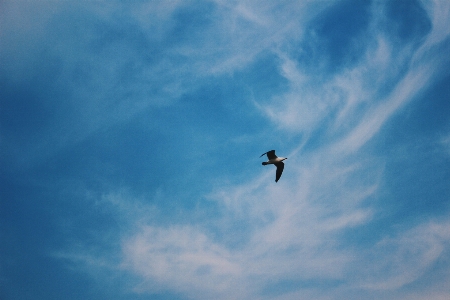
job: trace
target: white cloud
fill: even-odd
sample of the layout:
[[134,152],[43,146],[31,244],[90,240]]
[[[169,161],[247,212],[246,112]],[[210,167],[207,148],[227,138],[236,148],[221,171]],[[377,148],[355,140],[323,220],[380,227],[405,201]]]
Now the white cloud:
[[[298,208],[294,208],[282,203],[274,222],[264,227],[256,229],[245,247],[237,249],[230,248],[219,242],[214,242],[205,229],[195,226],[142,227],[133,235],[123,240],[123,251],[124,257],[123,268],[141,276],[143,282],[135,288],[140,292],[156,292],[167,289],[174,290],[199,299],[236,299],[240,298],[255,299],[266,286],[285,280],[292,280],[300,282],[311,279],[329,280],[334,279],[347,283],[347,289],[362,289],[369,293],[374,291],[395,290],[418,279],[429,270],[449,245],[450,237],[448,233],[450,228],[447,222],[438,222],[424,223],[412,229],[401,232],[395,237],[383,239],[372,248],[368,248],[363,252],[342,248],[336,237],[341,230],[358,225],[367,221],[367,213],[355,210],[350,215],[314,220],[321,214],[320,209],[305,205],[303,215]],[[317,290],[309,292],[319,297],[324,294]],[[349,292],[344,288],[340,287],[337,294]],[[281,298],[295,299],[294,293]],[[336,299],[329,294],[328,299]]]
[[[207,48],[207,53],[213,52],[217,56],[213,60],[209,57],[207,67],[204,71],[209,75],[215,75],[223,73],[232,73],[251,63],[257,55],[265,51],[274,51],[285,44],[286,40],[301,39],[303,26],[325,7],[331,4],[324,2],[313,4],[306,2],[287,2],[282,5],[278,3],[254,1],[215,1],[219,4],[218,13],[220,17],[212,31],[208,33],[208,44],[196,50],[203,54]],[[217,37],[217,32],[221,33]]]
[[362,121],[349,133],[347,137],[338,143],[337,148],[338,151],[351,152],[355,152],[368,141],[377,133],[388,118],[407,101],[411,101],[416,95],[416,94],[429,85],[429,80],[433,73],[432,66],[426,65],[418,70],[412,70],[402,79],[391,94],[379,104],[365,113]]
[[429,17],[432,24],[432,29],[431,33],[427,37],[427,41],[425,44],[429,46],[432,46],[443,41],[443,40],[447,39],[450,33],[450,20],[448,17],[450,14],[450,4],[448,1],[434,0],[423,0],[422,2],[423,6],[427,11]]
[[[448,62],[444,51],[427,53],[441,41],[448,39],[450,32],[445,24],[449,22],[447,18],[443,18],[442,14],[450,15],[448,5],[443,5],[441,1],[437,1],[428,7],[432,17],[433,29],[425,42],[413,54],[410,46],[406,45],[403,49],[395,49],[380,32],[378,28],[380,20],[384,18],[380,13],[380,9],[377,5],[373,5],[373,18],[368,34],[376,38],[368,42],[363,59],[356,65],[337,74],[330,80],[318,84],[307,80],[308,76],[317,74],[305,74],[290,57],[289,52],[275,51],[283,62],[280,67],[281,73],[290,83],[290,90],[282,95],[277,95],[267,104],[258,104],[269,118],[282,129],[308,134],[326,118],[334,118],[334,127],[329,131],[334,134],[338,132],[347,132],[348,138],[343,143],[352,145],[354,152],[363,145],[375,135],[387,119],[405,103],[411,100],[430,85],[432,79],[443,70],[444,62]],[[399,81],[398,75],[401,75],[400,81],[391,92],[386,95],[387,87],[393,86],[392,82]],[[401,69],[409,65],[408,71],[402,76]],[[337,109],[337,115],[333,116]],[[362,115],[363,120],[358,119]],[[352,129],[356,123],[356,129]],[[349,128],[354,132],[348,132]]]
[[166,289],[174,290],[187,294],[192,297],[207,299],[211,297],[215,298],[219,295],[224,299],[233,295],[241,295],[245,290],[245,282],[241,281],[239,275],[242,271],[242,267],[237,259],[230,254],[225,248],[212,242],[208,237],[195,227],[187,226],[171,226],[167,228],[144,226],[140,231],[130,238],[124,239],[123,248],[125,260],[122,266],[142,276],[144,282],[138,286],[138,290],[144,290],[153,292]]
[[443,252],[445,248],[448,248],[450,240],[450,224],[447,222],[437,222],[423,223],[414,228],[401,233],[395,237],[386,237],[375,245],[363,259],[366,261],[355,267],[361,268],[358,282],[362,287],[370,289],[397,289],[416,280],[435,263]]

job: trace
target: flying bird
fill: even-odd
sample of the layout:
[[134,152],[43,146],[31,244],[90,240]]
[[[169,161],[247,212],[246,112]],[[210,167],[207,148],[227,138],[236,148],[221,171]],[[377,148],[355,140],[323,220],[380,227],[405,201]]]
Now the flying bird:
[[277,168],[276,173],[276,177],[275,182],[279,182],[278,181],[280,178],[284,169],[284,165],[283,161],[287,159],[288,158],[281,157],[277,157],[275,154],[275,150],[271,150],[267,152],[262,154],[260,157],[261,157],[266,154],[267,154],[268,160],[267,162],[262,162],[262,165],[274,164]]

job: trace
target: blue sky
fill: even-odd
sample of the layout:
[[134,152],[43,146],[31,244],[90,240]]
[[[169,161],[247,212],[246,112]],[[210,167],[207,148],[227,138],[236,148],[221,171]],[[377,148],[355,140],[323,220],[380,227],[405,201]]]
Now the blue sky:
[[[450,1],[424,1],[4,1],[0,2],[0,299],[420,299],[450,299],[450,13]],[[275,183],[275,167],[262,167],[260,154],[272,149],[288,159],[281,181]]]

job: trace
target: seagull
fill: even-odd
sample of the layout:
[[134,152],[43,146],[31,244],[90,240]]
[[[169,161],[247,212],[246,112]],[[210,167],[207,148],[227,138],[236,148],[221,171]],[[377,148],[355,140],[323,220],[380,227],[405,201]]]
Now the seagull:
[[275,150],[271,150],[267,152],[262,154],[260,157],[261,157],[266,154],[267,154],[268,160],[267,162],[262,162],[262,165],[274,164],[277,168],[276,173],[276,177],[275,182],[279,182],[278,181],[280,178],[284,169],[284,165],[283,161],[287,159],[288,158],[281,157],[277,157],[275,154]]

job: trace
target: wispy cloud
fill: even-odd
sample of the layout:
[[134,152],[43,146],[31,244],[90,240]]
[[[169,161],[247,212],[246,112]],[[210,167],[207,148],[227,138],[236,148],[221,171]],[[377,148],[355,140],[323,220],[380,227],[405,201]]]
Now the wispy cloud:
[[435,264],[438,259],[444,252],[450,241],[449,226],[448,222],[444,221],[420,224],[416,227],[392,237],[387,237],[378,242],[364,257],[365,262],[358,266],[362,272],[359,275],[360,280],[356,281],[362,286],[371,289],[396,289],[417,280],[421,275]]
[[215,243],[203,233],[194,227],[188,226],[171,226],[167,228],[145,226],[135,235],[123,241],[124,262],[123,267],[142,276],[143,282],[138,286],[138,290],[152,291],[153,292],[167,289],[185,293],[192,297],[201,298],[217,297],[218,295],[222,298],[230,297],[230,291],[235,290],[231,294],[240,295],[245,291],[245,284],[240,275],[243,267],[227,249]]

